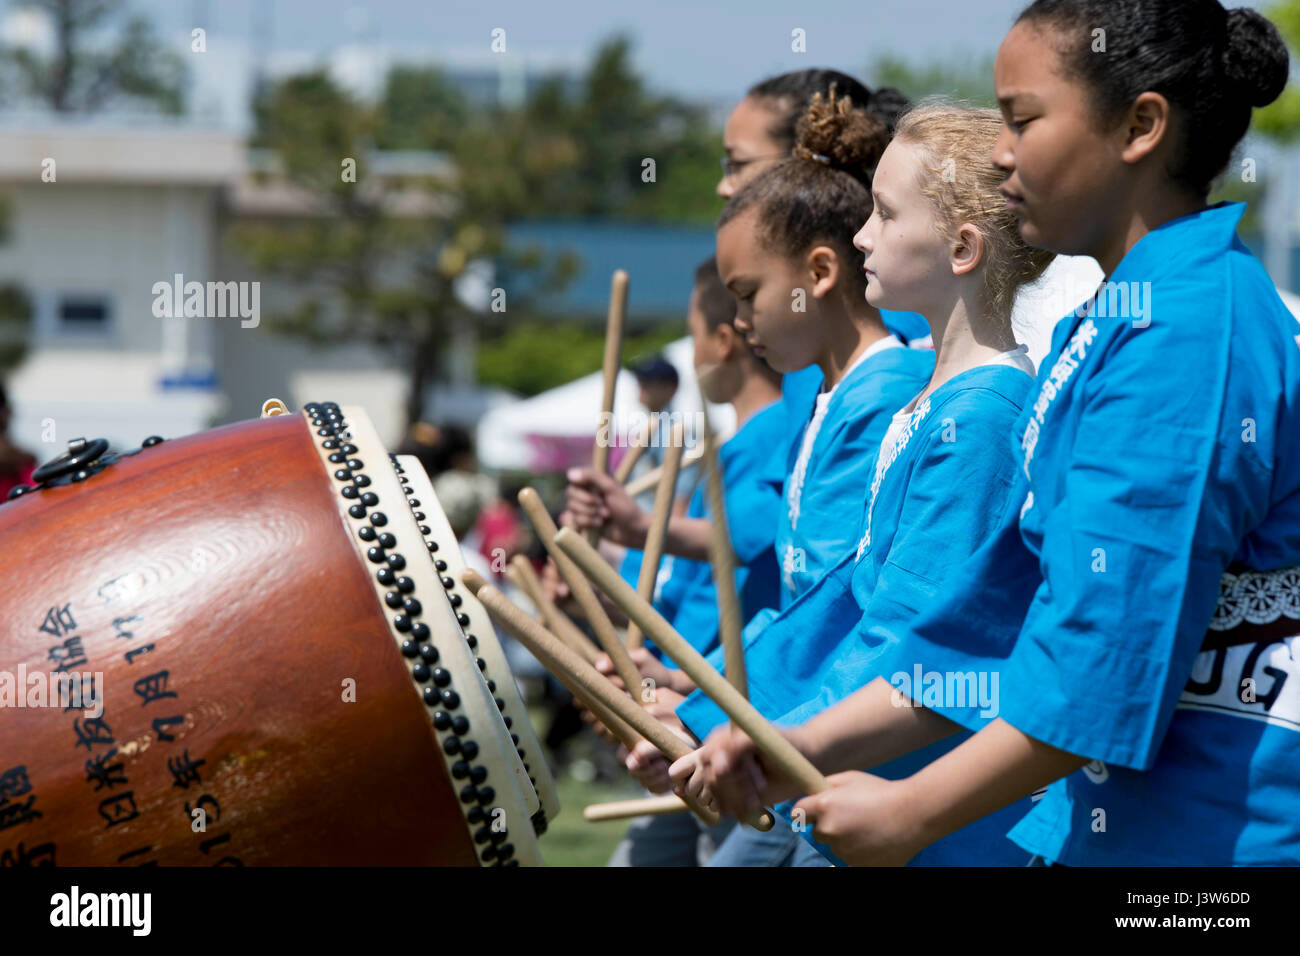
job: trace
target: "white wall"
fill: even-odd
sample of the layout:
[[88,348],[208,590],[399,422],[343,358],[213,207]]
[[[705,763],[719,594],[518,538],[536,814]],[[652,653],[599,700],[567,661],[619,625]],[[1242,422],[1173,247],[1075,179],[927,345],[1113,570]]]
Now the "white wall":
[[[163,186],[44,183],[36,182],[11,186],[11,240],[0,248],[0,282],[17,282],[32,296],[37,310],[34,346],[55,349],[92,347],[106,350],[156,352],[162,348],[163,322],[152,314],[153,284],[170,280],[178,272],[198,281],[222,278],[212,274],[214,259],[212,224],[216,194],[211,187],[174,185]],[[110,317],[103,335],[70,336],[55,326],[55,312],[60,296],[70,293],[103,296],[109,301]],[[207,354],[211,347],[204,342],[210,333],[191,322],[189,354],[191,361]]]

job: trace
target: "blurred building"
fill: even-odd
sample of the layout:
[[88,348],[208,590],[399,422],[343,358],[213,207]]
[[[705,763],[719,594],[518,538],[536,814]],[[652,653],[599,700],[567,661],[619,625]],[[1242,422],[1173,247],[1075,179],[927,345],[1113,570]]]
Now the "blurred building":
[[[39,454],[42,436],[57,449],[76,436],[104,437],[127,447],[154,433],[170,437],[256,415],[264,398],[281,397],[295,406],[319,398],[365,405],[384,439],[396,445],[402,436],[405,373],[390,358],[365,345],[322,349],[276,335],[224,307],[198,318],[159,304],[161,285],[256,283],[260,317],[290,309],[301,294],[297,286],[256,273],[227,239],[232,224],[320,215],[308,199],[276,178],[273,156],[247,149],[240,134],[184,124],[137,123],[118,118],[65,120],[10,115],[0,121],[0,186],[10,206],[9,238],[0,247],[0,283],[23,289],[33,308],[27,359],[7,377],[15,407],[14,438]],[[444,173],[445,160],[431,153],[389,153],[368,158],[370,175],[381,177]],[[441,388],[437,397],[455,419],[474,421],[491,400],[463,381]],[[430,197],[398,192],[389,213],[415,218],[439,214]],[[450,366],[473,369],[473,338],[452,344]]]
[[217,275],[218,218],[223,190],[240,175],[244,153],[237,137],[217,131],[93,122],[57,123],[40,116],[29,121],[10,116],[0,126],[0,182],[10,202],[10,236],[0,248],[0,281],[23,288],[33,307],[27,361],[8,376],[16,413],[13,426],[19,444],[35,449],[43,432],[59,446],[76,436],[109,437],[119,444],[137,443],[149,434],[183,434],[204,426],[224,408],[217,382],[214,328],[201,321],[153,317],[154,284],[180,274],[201,280]]
[[611,273],[620,268],[629,270],[628,317],[632,325],[680,317],[683,326],[698,264],[715,253],[715,233],[711,226],[677,226],[620,222],[572,222],[544,220],[513,223],[507,230],[507,242],[520,247],[538,246],[551,254],[568,253],[576,258],[577,270],[571,281],[559,292],[540,292],[530,288],[530,276],[502,274],[502,283],[512,291],[530,297],[540,311],[603,325],[607,314]]
[[[7,376],[15,409],[14,438],[44,459],[78,436],[105,437],[126,448],[151,434],[176,436],[256,415],[263,399],[279,396],[294,406],[322,398],[366,406],[385,442],[400,443],[407,374],[390,356],[368,345],[322,348],[271,334],[262,317],[290,312],[305,290],[286,280],[258,273],[229,239],[238,224],[309,218],[329,214],[280,178],[273,153],[248,149],[242,135],[228,129],[109,116],[66,118],[9,114],[0,119],[0,185],[11,212],[8,240],[0,245],[0,285],[16,284],[33,304],[27,359]],[[684,315],[695,265],[713,251],[712,230],[626,224],[536,222],[510,228],[512,243],[575,253],[581,266],[569,288],[538,303],[542,311],[603,323],[612,269],[629,266],[633,273],[628,317],[633,322]],[[486,410],[510,402],[510,394],[479,388],[474,380],[475,329],[465,326],[449,341],[442,379],[425,394],[440,419],[473,425]],[[258,325],[234,312],[184,317],[185,287],[190,283],[257,284]],[[446,159],[428,152],[380,152],[367,158],[367,175],[380,179],[445,175]],[[415,219],[443,214],[436,198],[416,191],[396,191],[387,200],[390,215]],[[465,301],[485,300],[494,283],[525,291],[523,277],[490,274],[469,270],[460,293]]]
[[[106,437],[126,448],[150,434],[174,436],[254,416],[265,397],[281,397],[294,406],[320,398],[365,405],[385,441],[397,445],[405,415],[406,371],[391,356],[365,345],[325,349],[271,334],[263,321],[251,328],[239,315],[184,317],[185,284],[257,284],[260,317],[290,312],[304,291],[293,283],[258,273],[229,239],[238,225],[325,215],[278,177],[274,155],[247,148],[253,90],[261,83],[325,64],[337,81],[362,98],[376,97],[390,68],[405,60],[377,40],[375,25],[359,7],[342,26],[345,39],[322,59],[274,47],[269,38],[274,19],[269,4],[253,5],[249,40],[211,31],[203,56],[188,55],[189,27],[169,34],[187,62],[187,116],[177,121],[113,111],[93,116],[0,112],[0,193],[10,208],[9,234],[0,244],[0,286],[18,286],[33,306],[27,358],[6,376],[15,407],[14,438],[46,459],[76,436]],[[540,311],[603,322],[611,270],[630,266],[634,274],[630,310],[633,323],[683,315],[692,269],[713,248],[711,231],[639,228],[621,224],[534,223],[520,226],[513,241],[576,252],[582,267],[570,291],[547,298]],[[449,53],[437,63],[449,82],[476,104],[517,105],[545,78],[557,77],[572,95],[581,83],[582,58],[517,52],[501,57],[484,48]],[[510,394],[478,387],[475,381],[476,331],[468,324],[451,336],[439,379],[424,395],[439,420],[474,425],[486,410],[512,401]],[[446,171],[443,158],[426,152],[383,152],[366,157],[367,175],[383,178],[434,175]],[[6,40],[51,54],[52,34],[40,16],[8,12],[1,24]],[[515,293],[514,278],[483,266],[469,270],[456,291],[471,306],[500,284]],[[415,218],[441,214],[426,195],[402,194],[393,214]],[[158,314],[159,288],[177,287],[171,314]],[[208,11],[196,6],[193,21],[206,24]]]

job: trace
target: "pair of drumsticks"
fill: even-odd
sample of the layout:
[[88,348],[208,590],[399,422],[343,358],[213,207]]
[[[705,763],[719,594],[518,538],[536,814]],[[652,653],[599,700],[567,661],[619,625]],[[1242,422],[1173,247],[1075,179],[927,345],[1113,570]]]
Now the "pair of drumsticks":
[[[720,466],[706,408],[699,458],[705,458],[712,520],[709,554],[718,597],[720,637],[724,648],[725,679],[653,608],[652,600],[683,451],[682,427],[675,426],[657,481],[655,502],[637,587],[634,591],[600,556],[594,546],[600,534],[593,528],[587,541],[571,528],[557,529],[535,489],[523,489],[518,500],[627,688],[625,694],[593,666],[600,650],[545,594],[528,560],[518,555],[508,573],[537,607],[545,623],[534,620],[471,570],[464,580],[488,610],[556,676],[576,698],[630,750],[643,737],[671,761],[693,752],[693,747],[634,702],[641,676],[628,652],[646,634],[750,737],[761,752],[810,794],[829,788],[824,776],[749,703],[741,637],[741,614],[735,586],[735,558],[728,531]],[[613,276],[607,325],[601,422],[609,423],[621,356],[628,283],[627,272],[618,269]],[[710,825],[719,821],[715,810],[688,796],[588,807],[587,819],[611,819],[635,814],[672,812],[684,805]],[[593,581],[629,619],[626,645],[620,640],[593,587]],[[624,482],[647,442],[632,447],[614,477]],[[608,469],[609,445],[597,439],[592,464],[602,473]],[[745,822],[765,830],[774,825],[772,815],[766,811]]]

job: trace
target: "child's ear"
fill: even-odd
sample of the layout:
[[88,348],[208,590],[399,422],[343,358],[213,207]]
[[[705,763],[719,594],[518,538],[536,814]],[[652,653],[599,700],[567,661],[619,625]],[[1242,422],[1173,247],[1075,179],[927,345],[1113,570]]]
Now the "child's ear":
[[817,245],[806,255],[806,271],[811,284],[810,291],[813,297],[819,298],[827,294],[837,284],[842,264],[835,250],[825,245]]
[[1171,110],[1169,102],[1161,93],[1144,92],[1135,99],[1123,124],[1122,123],[1116,133],[1123,136],[1121,156],[1124,162],[1132,164],[1152,153],[1171,136]]
[[964,275],[969,273],[979,265],[984,256],[984,237],[976,227],[969,223],[964,223],[957,231],[956,238],[952,246],[951,257],[953,275]]

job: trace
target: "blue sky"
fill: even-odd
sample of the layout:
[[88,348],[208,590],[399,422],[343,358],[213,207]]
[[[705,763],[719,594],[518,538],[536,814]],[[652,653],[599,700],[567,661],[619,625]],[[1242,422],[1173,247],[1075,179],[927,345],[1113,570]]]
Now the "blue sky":
[[[207,18],[210,40],[224,35],[247,43],[257,8],[271,8],[272,15],[258,14],[262,24],[270,20],[272,49],[280,54],[321,53],[363,40],[405,57],[430,56],[460,63],[488,57],[492,28],[505,28],[508,54],[543,63],[582,64],[599,40],[620,29],[634,37],[638,64],[654,86],[687,95],[732,96],[766,74],[813,65],[834,67],[862,74],[877,54],[891,51],[912,57],[979,56],[992,52],[1022,4],[1021,0],[870,0],[855,3],[838,0],[738,0],[717,3],[704,0],[542,0],[472,3],[461,0],[168,0],[132,0],[136,8],[149,14],[159,29],[174,35]],[[806,31],[806,53],[791,52],[791,30]]]
[[[363,97],[375,93],[393,62],[433,63],[451,69],[580,70],[603,39],[620,32],[632,37],[635,63],[652,88],[709,104],[715,117],[722,117],[743,91],[766,75],[812,66],[840,68],[873,83],[872,66],[885,54],[919,65],[946,61],[958,68],[981,63],[993,53],[1026,0],[648,0],[515,0],[504,2],[454,0],[127,0],[130,8],[150,19],[162,40],[188,57],[190,114],[198,122],[246,129],[254,63],[263,63],[273,76],[328,64],[335,78]],[[7,40],[31,34],[15,27],[23,0],[0,0],[0,36]],[[197,25],[207,30],[205,55],[190,56],[190,33]],[[506,56],[491,52],[492,32],[505,29]],[[805,52],[792,51],[792,30],[804,30]]]
[[[638,65],[657,89],[710,98],[734,96],[763,75],[814,65],[836,67],[862,76],[877,56],[889,52],[915,61],[947,58],[968,62],[992,54],[1025,0],[726,0],[515,0],[511,2],[469,2],[462,0],[191,0],[131,0],[135,8],[150,16],[163,34],[179,39],[194,25],[207,26],[210,44],[248,44],[253,22],[270,23],[269,45],[278,58],[316,58],[361,40],[406,59],[428,58],[467,63],[486,56],[493,27],[506,29],[507,51],[542,63],[577,64],[584,62],[597,42],[617,30],[626,30],[635,40]],[[807,52],[791,52],[791,30],[806,30]]]

